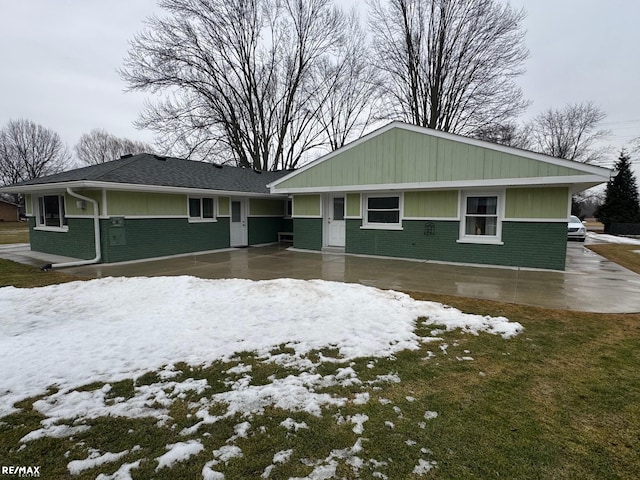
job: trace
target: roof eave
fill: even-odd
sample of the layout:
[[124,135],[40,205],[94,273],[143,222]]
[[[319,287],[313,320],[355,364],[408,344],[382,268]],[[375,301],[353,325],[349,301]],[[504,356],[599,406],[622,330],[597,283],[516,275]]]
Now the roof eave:
[[574,188],[580,187],[579,191],[608,182],[609,178],[599,175],[578,175],[574,176],[542,177],[493,179],[485,180],[467,180],[401,183],[332,186],[287,188],[279,189],[277,193],[286,194],[312,194],[334,192],[364,192],[397,191],[428,190],[461,189],[483,189],[495,187],[520,187],[569,186],[573,192]]
[[[4,187],[0,188],[0,192],[9,193],[34,193],[65,190],[68,187],[82,189],[100,189],[126,191],[132,191],[183,194],[219,195],[245,197],[270,197],[275,196],[268,192],[251,192],[231,190],[208,189],[185,187],[121,183],[84,180],[77,180],[75,181],[35,184],[31,185],[14,186]],[[283,194],[276,196],[286,196]]]

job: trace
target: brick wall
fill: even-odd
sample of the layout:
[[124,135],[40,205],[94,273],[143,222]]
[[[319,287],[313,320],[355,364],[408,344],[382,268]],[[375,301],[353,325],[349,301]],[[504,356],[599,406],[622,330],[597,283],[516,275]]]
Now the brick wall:
[[291,231],[285,229],[284,223],[284,219],[279,217],[248,217],[248,241],[249,245],[277,242],[278,238],[277,233],[283,231]]
[[15,222],[19,220],[19,210],[17,206],[12,204],[0,201],[0,221]]
[[64,232],[58,232],[35,230],[35,218],[30,217],[29,221],[31,249],[34,251],[59,255],[82,259],[91,259],[95,257],[94,225],[92,219],[81,219],[71,218],[67,219],[68,225],[68,231]]
[[442,261],[564,270],[566,251],[566,223],[530,222],[503,222],[502,240],[504,245],[457,243],[459,236],[459,221],[403,221],[403,230],[369,230],[361,229],[361,220],[347,220],[346,241],[345,252],[352,253]]
[[296,248],[311,250],[322,250],[322,218],[293,218],[294,246]]
[[173,255],[177,254],[226,248],[230,246],[229,231],[229,218],[222,217],[216,222],[189,223],[187,219],[125,219],[123,227],[113,227],[110,220],[101,220],[101,224],[103,251],[103,261],[109,263],[114,262]]

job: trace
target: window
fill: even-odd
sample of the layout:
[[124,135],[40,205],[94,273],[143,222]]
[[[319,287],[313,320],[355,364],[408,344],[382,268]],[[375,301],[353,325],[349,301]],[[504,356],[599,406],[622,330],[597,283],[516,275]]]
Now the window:
[[189,197],[189,219],[193,221],[202,220],[212,220],[215,218],[214,209],[214,199],[206,197],[198,198],[200,197]]
[[370,196],[365,198],[366,206],[366,220],[365,225],[382,226],[400,226],[400,196]]
[[461,227],[461,236],[464,240],[482,243],[499,241],[500,235],[500,196],[496,194],[487,194],[483,195],[471,194],[463,197],[463,219]]
[[42,227],[65,228],[67,225],[67,221],[65,211],[64,195],[50,195],[38,197],[38,203],[37,226]]
[[292,198],[288,198],[285,203],[285,217],[287,218],[291,218],[292,216],[293,206],[293,202]]
[[333,197],[333,220],[344,220],[345,204],[345,197]]

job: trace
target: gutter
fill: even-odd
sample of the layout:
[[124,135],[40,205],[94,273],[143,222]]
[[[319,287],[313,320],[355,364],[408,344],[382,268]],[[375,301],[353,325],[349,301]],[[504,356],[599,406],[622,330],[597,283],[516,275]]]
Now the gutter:
[[100,262],[101,258],[100,230],[99,219],[99,209],[98,202],[95,200],[81,195],[73,191],[71,187],[67,187],[66,191],[69,195],[85,202],[89,202],[93,205],[95,250],[95,258],[88,260],[81,260],[70,262],[45,265],[40,269],[44,271],[56,268],[61,268],[94,264]]

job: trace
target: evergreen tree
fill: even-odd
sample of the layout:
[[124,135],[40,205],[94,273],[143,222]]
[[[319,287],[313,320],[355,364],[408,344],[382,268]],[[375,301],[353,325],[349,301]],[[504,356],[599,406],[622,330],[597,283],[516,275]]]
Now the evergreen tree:
[[635,178],[631,168],[631,159],[623,148],[615,167],[618,173],[607,184],[605,200],[603,204],[596,210],[595,215],[598,221],[604,224],[605,228],[605,233],[610,233],[611,223],[635,223],[640,222],[640,208],[638,192]]

